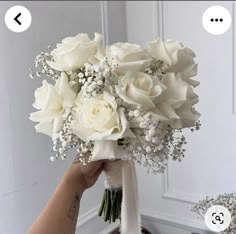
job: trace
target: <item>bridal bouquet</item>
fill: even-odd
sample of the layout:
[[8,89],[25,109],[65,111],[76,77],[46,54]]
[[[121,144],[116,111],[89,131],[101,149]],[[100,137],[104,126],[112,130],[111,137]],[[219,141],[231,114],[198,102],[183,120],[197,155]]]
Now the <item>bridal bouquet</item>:
[[35,63],[36,71],[31,70],[31,78],[44,76],[49,79],[42,82],[42,86],[35,91],[35,100],[33,107],[38,110],[30,115],[30,120],[39,123],[35,126],[36,131],[52,137],[54,154],[49,158],[53,161],[59,158],[66,159],[68,149],[76,148],[79,160],[85,164],[95,160],[107,159],[105,167],[106,180],[104,197],[99,214],[103,216],[105,220],[111,222],[121,217],[121,233],[140,233],[137,197],[137,185],[134,162],[142,164],[154,173],[163,172],[169,159],[181,161],[184,156],[186,140],[182,133],[182,129],[189,128],[193,131],[200,129],[199,114],[193,106],[198,102],[198,96],[194,93],[194,89],[199,83],[191,78],[197,74],[197,65],[194,61],[195,54],[191,49],[183,46],[180,42],[173,40],[164,41],[160,39],[147,43],[146,48],[136,44],[124,43],[115,43],[105,48],[100,45],[102,39],[100,34],[95,33],[95,37],[92,41],[86,33],[64,39],[52,50],[50,46],[47,51],[40,53],[36,58]]

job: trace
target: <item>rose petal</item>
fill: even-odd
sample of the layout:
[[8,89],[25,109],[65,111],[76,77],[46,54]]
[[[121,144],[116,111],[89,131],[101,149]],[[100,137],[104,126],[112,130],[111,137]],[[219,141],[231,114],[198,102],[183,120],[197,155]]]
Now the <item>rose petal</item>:
[[175,108],[179,108],[187,99],[188,84],[181,79],[179,74],[176,75],[175,73],[167,73],[166,76],[164,76],[162,81],[163,83],[167,88],[164,94],[165,98],[165,101],[170,105]]
[[150,113],[156,117],[159,121],[163,122],[167,122],[168,120],[168,119],[164,114],[159,108],[155,107],[155,108],[150,110]]
[[39,110],[41,111],[34,112],[30,114],[30,120],[31,120],[35,122],[47,122],[51,121],[55,118],[58,117],[58,116],[60,113],[54,111],[46,110]]
[[73,37],[68,37],[61,41],[63,42],[59,44],[57,44],[57,48],[52,51],[51,54],[54,60],[50,61],[46,61],[49,66],[56,70],[61,71],[75,71],[77,70],[86,63],[90,61],[90,60],[93,61],[97,58],[93,57],[97,54],[97,49],[102,38],[100,34],[96,33],[95,32],[95,36],[94,40],[90,40],[90,39],[87,34],[78,34],[77,36]]
[[64,72],[60,75],[62,76],[57,80],[55,87],[56,91],[57,91],[61,98],[61,101],[62,105],[64,108],[71,107],[74,105],[74,100],[75,102],[76,95],[72,88],[70,86],[68,82],[68,78],[66,74]]
[[168,103],[164,102],[162,102],[158,104],[157,107],[161,112],[171,120],[176,119],[180,119],[180,118],[176,113],[173,107],[171,107]]
[[71,126],[72,128],[73,133],[81,139],[86,142],[88,141],[88,137],[92,135],[92,134],[96,131],[90,128],[86,128],[83,124],[79,123],[76,124],[74,124]]
[[49,90],[49,88],[50,84],[45,80],[43,80],[42,85],[41,87],[36,89],[35,94],[35,102],[33,103],[33,107],[36,109],[41,110],[39,109],[44,109],[47,102],[47,98]]
[[125,62],[118,63],[117,73],[121,75],[131,71],[135,72],[138,71],[144,71],[150,64],[151,60],[138,60],[140,61],[128,62],[125,63]]
[[169,65],[172,65],[173,62],[171,57],[164,43],[161,39],[157,39],[157,40],[150,42],[147,43],[148,47],[148,51],[151,55],[153,57],[157,60],[160,60]]
[[180,50],[184,47],[183,46],[179,41],[170,39],[166,39],[168,40],[165,40],[164,45],[165,43],[165,47],[170,55],[172,56],[175,51]]
[[111,129],[101,133],[97,132],[88,137],[88,140],[94,141],[99,140],[113,140],[115,141],[124,137],[128,137],[135,138],[135,136],[130,129],[130,127],[129,123],[126,118],[123,110],[120,108],[118,111],[120,117],[121,125],[121,131],[119,132],[113,132],[113,129]]
[[183,127],[190,127],[194,126],[196,120],[197,121],[200,117],[201,115],[194,109],[193,109],[191,104],[189,103],[191,102],[187,102],[179,108],[176,112],[180,117],[182,122]]
[[50,122],[42,122],[38,124],[35,126],[36,132],[41,133],[42,133],[51,137],[53,136],[53,123],[52,121]]
[[127,89],[126,91],[126,95],[131,99],[133,100],[140,105],[145,109],[150,109],[155,107],[155,105],[148,96],[144,94],[132,84],[130,84]]

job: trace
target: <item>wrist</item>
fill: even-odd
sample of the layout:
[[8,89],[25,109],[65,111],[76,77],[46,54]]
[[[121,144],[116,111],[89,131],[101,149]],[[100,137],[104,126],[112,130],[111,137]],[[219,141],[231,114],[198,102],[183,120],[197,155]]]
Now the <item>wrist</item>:
[[71,165],[68,171],[68,178],[73,185],[81,194],[86,190],[86,186],[84,181],[83,176],[81,173],[79,166],[79,163],[75,163]]

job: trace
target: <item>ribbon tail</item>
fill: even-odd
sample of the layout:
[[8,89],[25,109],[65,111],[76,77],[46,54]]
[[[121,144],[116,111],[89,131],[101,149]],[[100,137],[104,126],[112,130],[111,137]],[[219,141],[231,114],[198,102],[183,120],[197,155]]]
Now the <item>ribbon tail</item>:
[[136,174],[135,165],[133,161],[123,161],[122,172],[123,194],[122,206],[121,213],[121,234],[141,234],[141,219],[139,209],[139,204],[138,189],[137,178]]

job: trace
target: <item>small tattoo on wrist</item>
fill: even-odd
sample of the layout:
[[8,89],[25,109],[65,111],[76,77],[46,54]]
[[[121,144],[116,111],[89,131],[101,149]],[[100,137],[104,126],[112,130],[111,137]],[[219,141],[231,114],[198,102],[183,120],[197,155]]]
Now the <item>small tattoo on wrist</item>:
[[68,213],[68,217],[73,221],[75,216],[76,216],[77,211],[78,209],[80,200],[79,197],[78,193],[76,193],[74,197],[70,208]]

